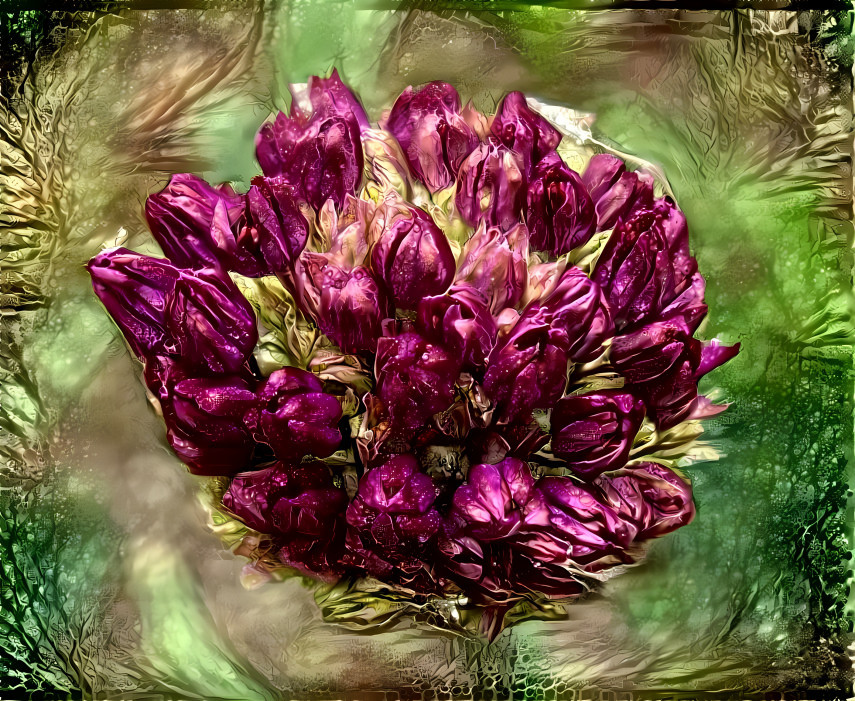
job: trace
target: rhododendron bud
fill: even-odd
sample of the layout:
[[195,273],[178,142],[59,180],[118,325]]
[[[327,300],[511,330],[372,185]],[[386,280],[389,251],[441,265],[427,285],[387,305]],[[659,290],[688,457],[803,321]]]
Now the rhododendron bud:
[[566,564],[572,563],[588,571],[594,572],[615,564],[633,561],[626,551],[638,534],[638,528],[635,523],[608,504],[595,488],[579,485],[564,477],[544,477],[537,483],[549,512],[550,529],[541,536],[524,541],[524,548],[538,559]]
[[616,337],[612,344],[611,359],[615,369],[625,377],[628,385],[643,398],[648,411],[654,416],[657,426],[663,429],[670,428],[689,416],[698,404],[697,383],[703,375],[738,354],[739,345],[725,346],[715,343],[706,346],[692,337],[690,328],[680,317],[651,324],[633,333]]
[[167,258],[176,266],[182,268],[225,267],[251,277],[257,276],[263,261],[257,262],[245,251],[239,251],[234,230],[245,206],[243,197],[234,193],[229,186],[213,187],[203,180],[191,174],[175,174],[163,190],[148,197],[145,207],[145,215],[151,231]]
[[406,577],[422,569],[423,546],[431,539],[440,527],[442,519],[433,506],[438,493],[431,479],[420,471],[420,465],[412,455],[403,454],[391,457],[381,465],[367,471],[361,479],[357,493],[347,510],[346,517],[349,528],[347,543],[355,558],[372,576],[388,576],[396,569]]
[[280,112],[273,123],[265,124],[259,132],[256,140],[257,156],[265,176],[280,177],[304,200],[318,210],[328,198],[341,207],[347,194],[354,194],[361,179],[363,164],[360,130],[368,127],[368,120],[356,99],[334,73],[329,79],[311,78],[309,85],[309,97],[312,107],[312,114],[304,114],[297,100],[293,101],[290,117]]
[[555,288],[543,301],[531,303],[521,314],[508,333],[502,336],[491,354],[484,380],[484,389],[497,405],[497,419],[499,423],[526,422],[533,409],[549,409],[563,393],[567,382],[568,362],[589,362],[602,352],[603,344],[613,331],[608,311],[598,287],[578,269],[572,268],[565,271]]
[[268,444],[280,459],[291,459],[309,455],[321,458],[328,456],[337,450],[342,438],[338,425],[342,415],[341,405],[334,396],[324,393],[321,381],[311,373],[296,368],[286,367],[271,374],[259,391],[259,410],[246,417],[248,425],[256,431],[259,440]]
[[400,95],[392,108],[385,126],[396,138],[401,145],[410,167],[417,178],[426,185],[431,192],[437,192],[454,183],[459,168],[465,158],[478,146],[479,140],[474,130],[460,114],[460,99],[456,90],[446,83],[436,81],[416,91],[410,86]]
[[166,325],[180,350],[179,353],[185,363],[201,370],[216,373],[236,372],[247,361],[258,339],[255,315],[251,306],[228,276],[222,272],[206,269],[190,274],[184,270],[176,283],[175,291],[168,310]]
[[246,250],[257,252],[255,258],[264,261],[265,266],[261,268],[262,274],[275,274],[289,269],[306,245],[309,229],[308,224],[293,197],[291,189],[282,179],[257,177],[253,179],[250,189],[246,196],[247,206],[244,219],[239,223],[240,228],[238,242]]
[[194,271],[177,269],[164,260],[152,258],[119,248],[105,251],[91,261],[88,266],[96,292],[122,331],[135,353],[142,359],[156,355],[180,355],[187,366],[214,373],[235,372],[245,363],[258,339],[254,314],[251,307],[225,272],[209,269]]
[[161,401],[167,432],[168,441],[178,456],[195,475],[230,475],[246,470],[255,448],[255,442],[242,420],[244,412],[251,408],[257,399],[247,380],[232,376],[219,376],[215,378],[186,379],[176,383],[172,389],[168,401]]
[[95,293],[121,331],[134,353],[141,359],[150,356],[177,352],[176,342],[166,327],[166,319],[180,271],[165,260],[144,256],[123,248],[107,249],[95,257],[87,264]]
[[505,232],[497,227],[488,228],[483,222],[464,245],[456,278],[456,283],[463,283],[476,289],[488,299],[491,312],[497,313],[506,307],[515,306],[521,299],[527,285],[528,259],[528,232],[522,223]]
[[391,309],[384,290],[365,266],[347,267],[330,262],[323,256],[307,258],[306,275],[316,297],[316,319],[321,331],[346,353],[376,350],[377,339],[381,334],[381,322],[390,315]]
[[566,461],[574,474],[585,479],[592,479],[604,471],[618,469],[625,464],[634,440],[644,416],[644,406],[641,400],[619,390],[605,390],[582,395],[562,397],[555,405],[550,415],[552,453]]
[[689,286],[698,264],[688,251],[688,235],[684,217],[668,199],[658,200],[650,209],[637,209],[629,218],[618,223],[600,255],[592,277],[603,289],[608,299],[617,329],[634,328],[651,318],[655,318]]
[[592,158],[582,176],[583,182],[587,188],[595,207],[597,218],[597,232],[613,228],[618,220],[627,216],[635,209],[650,207],[653,202],[653,179],[648,173],[627,171],[623,161],[609,154],[599,154]]
[[314,575],[329,576],[342,572],[339,562],[343,548],[344,523],[343,515],[347,502],[346,494],[334,485],[327,466],[319,461],[296,463],[277,463],[263,470],[240,474],[233,479],[222,500],[224,506],[254,530],[273,536],[275,544],[281,548],[279,554],[285,564]]
[[414,309],[423,297],[441,294],[449,288],[455,273],[455,260],[447,238],[424,210],[409,206],[399,215],[389,218],[371,253],[371,268],[388,291],[396,307],[406,309]]
[[544,118],[529,107],[523,94],[519,92],[511,92],[503,98],[492,121],[491,130],[492,135],[508,148],[520,155],[525,163],[525,172],[529,173],[532,167],[536,166],[542,159],[555,150],[561,140],[561,133]]
[[[602,353],[605,341],[613,335],[614,328],[608,306],[605,301],[602,290],[578,268],[573,267],[565,270],[554,289],[539,303],[539,308],[546,313],[554,330],[561,335],[568,355],[575,362],[585,363],[593,360]],[[523,312],[523,318],[531,310],[538,308],[536,303]]]
[[496,334],[495,322],[487,306],[486,299],[476,290],[465,287],[455,287],[446,295],[425,298],[420,303],[417,311],[416,328],[423,337],[441,345],[460,358],[464,366],[474,365],[479,366],[484,364],[493,346]]
[[629,466],[620,473],[608,479],[601,479],[596,482],[608,503],[623,517],[632,520],[638,527],[638,540],[661,536],[691,522],[695,514],[690,485],[671,470],[661,464],[647,462]]
[[553,153],[540,162],[535,168],[528,188],[526,222],[530,231],[532,249],[550,252],[553,256],[560,256],[585,243],[590,239],[596,229],[596,216],[593,203],[579,175],[565,165],[557,153]]
[[471,226],[476,226],[482,221],[488,226],[497,226],[505,231],[522,220],[522,211],[525,204],[525,192],[526,182],[523,161],[519,155],[497,142],[483,143],[469,155],[460,168],[455,204],[463,219]]
[[452,506],[448,519],[453,528],[481,542],[507,538],[524,529],[548,525],[548,512],[545,507],[542,496],[535,486],[535,480],[527,463],[515,458],[507,458],[496,464],[479,464],[471,467],[466,482],[455,491]]
[[406,330],[394,336],[379,338],[377,345],[377,353],[375,361],[376,393],[389,412],[392,424],[395,429],[411,431],[419,427],[429,418],[450,405],[453,395],[453,389],[461,368],[461,360],[438,344],[431,343],[417,333]]

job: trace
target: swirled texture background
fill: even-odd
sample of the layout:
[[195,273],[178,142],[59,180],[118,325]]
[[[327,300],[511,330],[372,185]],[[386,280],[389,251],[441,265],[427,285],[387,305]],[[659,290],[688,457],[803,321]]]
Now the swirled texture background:
[[[0,697],[131,699],[524,698],[768,698],[773,691],[808,698],[850,696],[852,683],[850,582],[853,391],[851,125],[852,14],[842,11],[593,11],[459,2],[381,7],[325,0],[203,2],[143,11],[106,2],[86,12],[18,11],[2,15],[0,139],[3,313],[0,347]],[[83,264],[106,243],[158,254],[142,217],[142,203],[176,171],[247,187],[257,167],[252,158],[255,129],[285,98],[287,85],[334,66],[361,95],[373,119],[406,85],[446,79],[488,113],[508,90],[521,89],[545,101],[596,114],[594,136],[662,166],[689,221],[694,249],[707,278],[711,315],[705,335],[743,344],[742,354],[712,378],[731,410],[707,424],[707,440],[723,457],[689,467],[699,513],[693,524],[655,545],[648,560],[569,609],[568,620],[528,622],[507,631],[492,645],[406,625],[367,637],[324,622],[309,590],[297,580],[246,590],[240,582],[241,563],[210,530],[197,483],[166,449],[162,426],[146,401],[137,366],[92,292]]]

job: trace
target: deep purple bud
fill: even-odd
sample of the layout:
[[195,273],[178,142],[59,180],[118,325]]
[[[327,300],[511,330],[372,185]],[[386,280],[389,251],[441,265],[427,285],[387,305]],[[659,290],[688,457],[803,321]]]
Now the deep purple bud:
[[196,176],[188,174],[176,174],[162,191],[148,197],[145,208],[145,215],[152,233],[169,260],[178,268],[214,268],[222,266],[254,278],[262,274],[260,264],[244,251],[239,251],[234,231],[244,209],[244,200],[227,186],[215,188]]
[[171,300],[166,322],[167,328],[176,342],[182,362],[198,369],[215,373],[228,373],[238,371],[248,359],[258,340],[255,315],[251,306],[232,281],[224,272],[207,269],[192,273],[184,270],[176,284],[174,296]]
[[340,81],[336,73],[328,79],[312,78],[308,89],[313,109],[312,115],[303,114],[296,99],[293,103],[290,117],[280,112],[274,122],[266,124],[260,130],[256,139],[257,157],[265,175],[269,177],[281,176],[299,197],[318,210],[330,198],[341,208],[348,194],[354,194],[361,180],[363,161],[360,130],[369,126],[367,118],[357,100]]
[[247,380],[233,376],[221,376],[216,378],[184,379],[173,386],[171,401],[160,401],[167,428],[167,438],[172,448],[194,475],[230,475],[247,470],[256,444],[242,420],[243,414],[255,404],[256,397]]
[[371,253],[371,268],[378,279],[382,281],[397,308],[414,309],[422,298],[444,293],[449,287],[454,277],[456,265],[454,255],[446,237],[425,211],[414,207],[407,207],[405,211],[388,220]]
[[259,391],[259,411],[250,413],[246,418],[246,422],[257,434],[259,440],[270,445],[279,459],[286,460],[311,455],[321,458],[329,456],[337,450],[342,438],[338,426],[342,413],[341,405],[334,396],[324,393],[322,383],[311,373],[292,367],[287,367],[273,372]]
[[275,274],[289,269],[305,247],[308,237],[308,223],[294,200],[291,188],[281,179],[255,177],[246,196],[247,205],[245,216],[239,224],[238,244],[245,250],[254,252],[254,259],[263,261],[262,274]]
[[552,438],[552,452],[566,461],[574,474],[587,480],[592,479],[604,471],[619,469],[625,464],[634,440],[644,416],[644,406],[641,400],[619,390],[606,390],[583,395],[562,397],[553,407],[550,418]]
[[560,332],[551,328],[549,317],[544,310],[539,309],[520,317],[508,336],[501,339],[491,354],[483,385],[484,390],[496,406],[494,421],[499,424],[527,422],[534,408],[549,408],[563,393],[567,382],[568,358]]
[[667,429],[688,418],[698,404],[697,383],[703,375],[738,354],[739,344],[729,347],[714,343],[705,348],[701,342],[691,336],[691,329],[679,316],[665,321],[656,322],[630,334],[618,336],[614,339],[611,351],[611,360],[616,370],[624,376],[634,392],[639,393],[660,429]]
[[424,338],[443,346],[462,360],[464,366],[484,366],[494,343],[497,331],[495,322],[486,303],[486,299],[475,289],[464,287],[453,287],[447,295],[424,298],[419,304],[417,312],[416,329]]
[[320,254],[305,257],[305,268],[313,293],[317,298],[317,322],[322,332],[346,353],[376,350],[377,338],[381,336],[381,321],[392,313],[384,291],[365,266],[345,267],[328,261],[328,257]]
[[388,411],[393,429],[407,431],[416,429],[432,416],[448,407],[453,402],[454,386],[461,368],[461,359],[437,344],[431,343],[417,333],[406,330],[396,336],[379,338],[375,362],[376,392]]
[[176,284],[181,272],[164,260],[141,255],[124,248],[116,248],[103,251],[87,263],[95,293],[117,325],[135,354],[141,359],[155,355],[171,354],[178,351],[175,340],[165,326],[170,302],[174,298]]
[[630,172],[626,170],[625,165],[620,159],[609,154],[600,154],[593,157],[582,176],[583,182],[587,188],[594,204],[597,216],[597,231],[607,230],[615,226],[619,219],[628,217],[635,209],[649,208],[653,203],[653,178],[644,172]]
[[322,461],[298,463],[277,463],[263,470],[240,474],[233,479],[222,501],[225,507],[252,529],[273,536],[275,543],[281,548],[279,555],[286,564],[307,573],[324,576],[341,574],[342,569],[339,561],[343,552],[343,514],[347,504],[347,495],[334,485],[328,468]]
[[489,301],[490,310],[494,313],[498,313],[506,307],[513,307],[520,301],[527,285],[528,273],[528,232],[524,224],[519,224],[506,233],[497,227],[488,228],[482,223],[474,234],[467,241],[463,248],[460,264],[455,281],[471,286],[482,293]]
[[662,464],[648,462],[630,466],[615,476],[600,478],[597,482],[609,504],[624,518],[632,520],[637,526],[639,532],[636,539],[641,540],[661,536],[689,523],[693,519],[695,512],[690,484]]
[[474,130],[460,114],[461,105],[458,93],[450,84],[435,81],[416,91],[410,86],[401,94],[393,106],[385,127],[393,134],[401,145],[409,166],[418,179],[424,183],[432,193],[445,188],[454,183],[459,169],[465,158],[478,146],[479,140]]
[[491,132],[501,143],[521,156],[527,173],[545,157],[555,150],[562,138],[560,132],[544,118],[529,107],[523,94],[515,91],[505,96],[499,106],[491,124]]
[[147,358],[156,355],[179,356],[187,367],[215,373],[234,373],[246,362],[258,339],[253,309],[223,270],[206,269],[195,271],[177,269],[164,260],[152,258],[120,248],[105,251],[91,260],[88,266],[96,293],[118,325],[138,357]]
[[483,542],[507,538],[522,530],[549,525],[549,516],[540,493],[537,489],[528,463],[515,458],[506,458],[496,465],[480,464],[470,467],[466,483],[455,490],[452,507],[448,519],[453,528],[459,529],[458,533],[467,535]]
[[419,463],[412,455],[402,454],[390,458],[381,465],[367,471],[361,479],[356,496],[347,509],[346,517],[349,528],[347,540],[348,559],[363,567],[373,576],[388,577],[398,570],[407,576],[423,568],[421,552],[440,527],[442,519],[433,506],[437,492],[430,477],[420,472]]
[[603,289],[608,299],[617,329],[631,329],[654,319],[692,283],[692,277],[697,270],[697,262],[688,252],[688,235],[684,215],[667,199],[660,199],[649,209],[636,210],[628,219],[619,221],[602,252],[592,277]]
[[538,483],[550,513],[550,528],[546,537],[525,543],[530,553],[543,560],[564,564],[574,564],[588,571],[596,571],[624,562],[631,562],[632,558],[625,552],[637,535],[638,528],[635,523],[609,504],[596,488],[580,485],[565,477],[544,477]]
[[480,144],[467,158],[460,168],[455,204],[463,219],[471,226],[476,226],[481,222],[507,230],[522,220],[522,213],[525,203],[525,191],[526,181],[523,162],[521,157],[498,142]]
[[528,188],[526,222],[530,231],[532,248],[548,252],[555,256],[560,256],[585,243],[591,238],[596,227],[596,216],[593,203],[578,174],[565,165],[557,153],[552,153],[541,161],[535,168]]
[[370,128],[369,120],[361,104],[351,90],[344,85],[339,76],[337,69],[333,69],[329,78],[323,78],[316,76],[310,77],[308,83],[308,97],[313,109],[312,117],[325,119],[336,116],[357,124],[360,129],[366,129]]
[[491,355],[484,381],[484,389],[497,405],[496,420],[500,423],[527,422],[533,409],[549,409],[563,393],[567,383],[568,361],[589,362],[602,353],[604,343],[614,330],[600,289],[576,267],[565,270],[552,292],[541,301],[529,304],[506,335],[500,338]]
[[533,304],[523,311],[523,318],[532,309],[541,308],[547,312],[550,325],[560,334],[570,359],[579,363],[591,362],[603,352],[604,342],[614,334],[614,326],[602,290],[578,268],[573,267],[565,270],[554,289],[539,304]]

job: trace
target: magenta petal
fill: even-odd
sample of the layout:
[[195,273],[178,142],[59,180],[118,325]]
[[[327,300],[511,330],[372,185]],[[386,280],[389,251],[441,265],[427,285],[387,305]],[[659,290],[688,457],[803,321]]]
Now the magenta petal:
[[584,479],[592,479],[604,471],[618,469],[624,466],[645,413],[643,402],[629,394],[615,389],[583,395],[564,397],[557,402],[551,413],[552,450],[554,454],[566,460],[571,470]]
[[455,88],[437,80],[416,91],[409,86],[396,101],[386,123],[386,127],[400,143],[411,171],[434,193],[454,183],[459,167],[468,154],[478,146],[478,137],[460,114],[460,99]]
[[545,157],[554,151],[561,139],[561,133],[544,118],[529,107],[523,94],[519,92],[511,92],[503,98],[493,119],[491,130],[492,135],[508,148],[521,156],[525,164],[526,174]]
[[371,269],[385,287],[397,308],[414,309],[423,297],[441,294],[447,290],[454,276],[456,264],[455,259],[446,236],[436,225],[428,214],[419,208],[408,207],[406,211],[388,221],[371,254]]
[[594,233],[597,219],[593,203],[580,177],[563,163],[558,153],[552,153],[537,165],[528,188],[526,222],[531,233],[531,246],[536,250],[547,251],[555,256],[560,256],[587,242]]

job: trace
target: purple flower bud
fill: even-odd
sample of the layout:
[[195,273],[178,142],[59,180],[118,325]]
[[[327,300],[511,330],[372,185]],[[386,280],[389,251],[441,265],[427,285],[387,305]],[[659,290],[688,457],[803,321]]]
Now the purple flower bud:
[[194,475],[231,475],[248,469],[256,443],[242,421],[243,413],[254,405],[256,397],[247,380],[233,376],[221,376],[216,378],[186,379],[174,385],[170,401],[160,401],[167,427],[167,438],[172,448]]
[[605,471],[618,469],[625,464],[644,415],[644,403],[630,394],[615,390],[606,390],[584,395],[562,397],[551,411],[552,453],[567,461],[574,474],[588,481]]
[[256,321],[253,309],[229,277],[224,272],[208,269],[193,272],[183,270],[176,284],[174,296],[170,301],[166,324],[179,349],[179,355],[185,364],[213,373],[235,373],[246,363],[258,340]]
[[283,179],[255,177],[246,196],[247,205],[244,219],[239,223],[240,229],[238,244],[243,250],[252,252],[254,260],[264,262],[257,267],[262,275],[279,273],[289,269],[305,247],[308,237],[309,226],[293,197],[291,189]]
[[260,390],[258,409],[245,417],[246,423],[256,434],[258,440],[268,444],[282,461],[310,455],[320,458],[327,457],[337,450],[342,438],[338,425],[342,415],[341,405],[334,396],[324,393],[321,381],[311,373],[292,367],[286,367],[272,373]]
[[538,408],[549,408],[563,393],[567,382],[568,358],[560,332],[551,328],[549,317],[543,309],[536,309],[519,318],[509,335],[499,340],[491,353],[483,385],[484,390],[497,407],[493,417],[497,424],[525,423],[530,419],[532,410]]
[[521,299],[526,287],[528,274],[528,232],[525,225],[519,224],[506,233],[497,227],[488,228],[482,223],[477,230],[464,245],[456,281],[473,287],[485,296],[489,301],[490,310],[496,314],[506,307],[515,306]]
[[406,309],[415,309],[422,298],[444,293],[449,287],[454,277],[456,265],[453,253],[446,237],[424,210],[408,206],[400,214],[389,217],[371,253],[371,269],[384,284],[396,307]]
[[526,183],[523,160],[519,155],[497,142],[491,141],[476,148],[463,163],[460,169],[455,204],[463,219],[471,226],[476,226],[483,221],[488,227],[496,226],[505,231],[522,221],[522,213],[525,203],[525,191]]
[[328,467],[320,460],[295,464],[277,463],[263,470],[236,475],[223,498],[223,505],[250,528],[272,536],[284,563],[306,573],[323,576],[343,573],[339,563],[343,550],[343,514],[347,504],[347,496],[342,490],[334,486]]
[[255,278],[261,274],[259,264],[243,251],[239,251],[233,230],[244,210],[244,200],[227,186],[215,188],[196,176],[188,174],[176,174],[162,191],[148,197],[145,208],[145,215],[152,233],[169,260],[178,268],[214,268],[222,266]]
[[483,366],[492,348],[497,331],[495,322],[487,306],[486,299],[475,289],[464,287],[455,287],[446,295],[425,298],[419,303],[415,328],[424,338],[441,345],[457,356],[461,358],[464,366]]
[[611,360],[616,370],[624,376],[628,385],[643,398],[646,406],[660,429],[667,429],[688,418],[698,405],[697,383],[703,375],[727,361],[738,353],[739,344],[729,347],[714,343],[705,348],[701,342],[691,336],[691,329],[679,316],[668,320],[650,324],[635,332],[614,338],[611,352]]
[[[346,87],[340,78],[337,69],[333,69],[329,78],[323,78],[316,76],[310,77],[308,83],[308,97],[313,109],[312,117],[325,119],[335,116],[343,118],[351,122],[355,122],[361,130],[370,128],[370,123],[362,105],[350,89]],[[296,109],[299,113],[299,105]]]
[[548,525],[548,514],[541,494],[535,487],[535,482],[528,463],[515,458],[506,458],[496,465],[479,464],[470,468],[466,483],[457,488],[454,494],[452,506],[448,519],[452,529],[456,529],[457,535],[464,534],[482,542],[509,538],[519,531]]
[[657,201],[651,209],[636,210],[628,219],[618,222],[599,259],[592,277],[603,289],[608,299],[618,329],[631,329],[655,318],[689,286],[698,264],[688,251],[688,234],[684,217],[667,198]]
[[155,355],[171,354],[178,351],[175,341],[166,327],[166,319],[171,301],[174,297],[176,284],[181,272],[164,260],[141,255],[123,248],[104,250],[88,262],[87,268],[92,278],[94,291],[121,331],[134,353],[141,359]]
[[638,529],[635,523],[608,504],[596,488],[578,485],[572,479],[565,477],[543,477],[538,484],[550,514],[550,528],[543,537],[532,539],[525,543],[525,548],[538,559],[558,564],[575,565],[592,572],[625,562],[631,562],[632,558],[625,552],[637,535]]
[[600,154],[593,157],[582,176],[582,180],[588,190],[595,207],[597,218],[597,232],[613,228],[620,218],[624,218],[631,214],[634,209],[649,208],[653,202],[653,178],[644,172],[628,172],[624,163],[618,158],[609,154]]
[[458,92],[447,83],[435,81],[416,91],[410,86],[401,94],[393,106],[385,127],[393,134],[401,145],[413,173],[434,193],[452,184],[463,161],[478,145],[479,140],[474,130],[460,114],[461,106]]
[[424,567],[421,557],[425,546],[439,529],[442,519],[433,506],[437,493],[431,479],[419,471],[419,463],[412,455],[402,454],[390,458],[381,465],[367,471],[360,482],[357,495],[347,509],[346,517],[349,528],[347,546],[350,552],[346,559],[364,567],[372,576],[389,577],[397,570],[397,576],[410,576]]
[[503,98],[492,121],[491,128],[492,135],[508,148],[520,155],[525,163],[526,174],[545,157],[555,150],[562,138],[560,132],[539,114],[530,109],[523,94],[519,92],[511,92]]
[[437,344],[431,343],[415,332],[404,330],[397,335],[378,339],[375,362],[376,392],[388,411],[393,430],[409,432],[418,428],[433,415],[447,408],[453,402],[454,386],[461,368],[461,359]]
[[530,309],[540,308],[546,311],[550,324],[560,335],[569,357],[575,362],[582,363],[589,362],[597,358],[603,351],[603,343],[614,334],[614,326],[602,290],[578,268],[573,267],[564,271],[555,288],[537,305],[532,305],[523,312],[524,317]]
[[259,132],[256,141],[257,157],[265,175],[269,177],[282,177],[299,197],[318,210],[330,198],[341,208],[347,194],[354,194],[362,176],[363,154],[360,139],[360,130],[369,126],[364,112],[356,99],[334,73],[329,79],[312,78],[309,87],[309,96],[313,109],[312,115],[304,115],[295,99],[290,118],[280,111],[275,121],[264,125]]
[[643,463],[630,466],[616,476],[600,478],[597,483],[609,503],[620,515],[636,524],[639,532],[635,540],[643,540],[663,535],[691,522],[695,514],[690,485],[671,470],[657,463]]
[[553,291],[542,301],[529,304],[508,333],[500,338],[491,355],[484,381],[484,389],[497,405],[496,420],[500,423],[527,422],[532,409],[549,409],[563,393],[567,383],[568,361],[589,362],[602,353],[604,343],[612,334],[613,328],[601,290],[576,267],[565,271]]
[[565,165],[556,152],[545,157],[535,168],[528,189],[526,222],[531,233],[531,244],[534,249],[546,251],[557,257],[587,242],[593,234],[596,226],[596,216],[593,203],[579,175]]
[[252,308],[228,276],[220,270],[206,269],[195,271],[177,269],[164,260],[141,255],[122,248],[106,250],[91,260],[88,266],[96,293],[119,326],[135,353],[141,358],[162,355],[179,356],[187,367],[217,373],[235,373],[246,361],[258,340],[255,318]]
[[316,299],[316,320],[321,331],[346,353],[376,350],[377,339],[381,334],[381,321],[392,313],[384,291],[365,266],[358,266],[351,268],[337,265],[328,261],[328,257],[322,254],[305,257],[307,283]]

